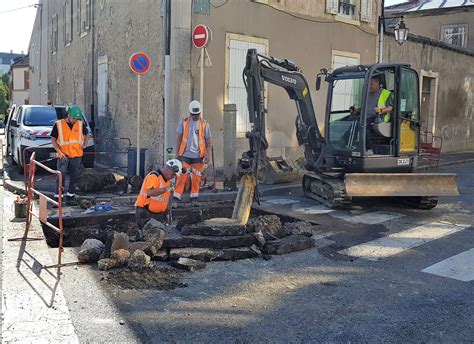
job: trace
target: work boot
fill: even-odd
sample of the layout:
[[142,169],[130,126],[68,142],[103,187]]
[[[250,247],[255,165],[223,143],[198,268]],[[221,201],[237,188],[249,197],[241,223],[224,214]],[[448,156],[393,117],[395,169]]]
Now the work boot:
[[73,206],[77,205],[77,202],[75,198],[75,194],[67,193],[66,196],[66,205],[69,206]]

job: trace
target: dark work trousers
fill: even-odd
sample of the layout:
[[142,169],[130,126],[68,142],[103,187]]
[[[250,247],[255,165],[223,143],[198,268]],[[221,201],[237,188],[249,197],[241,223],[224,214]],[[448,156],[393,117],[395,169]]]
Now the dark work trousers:
[[375,133],[374,131],[375,117],[372,117],[367,119],[366,136],[366,150],[373,149],[373,145],[372,138]]
[[140,230],[142,230],[145,224],[152,218],[160,222],[165,223],[167,220],[167,214],[165,213],[154,213],[150,212],[147,208],[143,207],[138,207],[137,205],[135,215],[137,224]]
[[[69,185],[67,191],[67,193],[71,194],[75,194],[75,188],[78,180],[81,174],[82,170],[81,161],[82,163],[82,157],[70,158],[65,157],[57,160],[57,168],[62,174],[62,180],[63,196],[65,192],[66,173],[69,172]],[[56,195],[60,194],[58,190],[59,181],[56,181]]]

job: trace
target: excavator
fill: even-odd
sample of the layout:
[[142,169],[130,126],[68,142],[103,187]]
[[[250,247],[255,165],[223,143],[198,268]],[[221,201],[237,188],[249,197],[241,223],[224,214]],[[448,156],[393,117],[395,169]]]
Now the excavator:
[[[243,154],[238,164],[241,183],[234,209],[234,218],[246,222],[254,198],[259,201],[258,183],[262,167],[267,161],[266,119],[272,118],[265,107],[265,95],[264,82],[283,88],[296,105],[295,118],[297,142],[304,150],[304,165],[305,171],[302,181],[303,192],[308,197],[314,199],[331,208],[350,208],[354,198],[365,197],[391,197],[414,208],[430,209],[436,206],[438,196],[458,196],[456,174],[430,173],[414,173],[418,163],[421,125],[420,115],[419,80],[417,72],[405,63],[389,63],[340,67],[332,71],[323,68],[316,76],[316,91],[320,90],[323,77],[328,86],[323,135],[318,125],[308,83],[300,68],[290,60],[261,55],[254,49],[248,49],[243,76],[248,98],[247,102],[251,131],[246,133],[250,149]],[[369,111],[370,83],[375,77],[382,88],[390,91],[392,110],[387,116],[376,116],[376,121],[368,120]]]

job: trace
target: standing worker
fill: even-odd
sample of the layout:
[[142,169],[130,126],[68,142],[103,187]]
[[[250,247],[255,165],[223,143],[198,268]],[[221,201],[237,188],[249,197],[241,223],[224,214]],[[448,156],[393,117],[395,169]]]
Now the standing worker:
[[[65,180],[66,172],[69,172],[70,179],[67,193],[66,194],[66,202],[70,204],[75,203],[75,186],[82,170],[81,165],[83,153],[83,148],[87,146],[90,136],[87,128],[83,121],[83,115],[81,110],[78,106],[66,107],[67,118],[56,121],[50,134],[53,148],[55,149],[57,159],[57,168],[62,174],[62,188],[65,189]],[[55,197],[59,199],[59,181],[57,181]]]
[[177,127],[177,137],[176,150],[178,153],[178,159],[183,162],[183,167],[189,171],[177,178],[175,191],[174,192],[174,197],[181,200],[185,187],[187,178],[189,173],[191,180],[191,189],[190,196],[191,202],[197,201],[200,189],[201,178],[205,168],[204,164],[209,161],[209,153],[211,149],[211,134],[210,127],[207,121],[200,117],[202,111],[202,107],[199,101],[194,100],[189,103],[189,115],[188,119],[182,118]]
[[176,159],[172,159],[167,161],[164,167],[155,171],[150,172],[145,178],[136,202],[136,221],[140,230],[142,230],[144,225],[152,218],[165,223],[168,210],[169,203],[173,189],[171,182],[175,175],[177,176],[181,175],[183,167],[181,162]]

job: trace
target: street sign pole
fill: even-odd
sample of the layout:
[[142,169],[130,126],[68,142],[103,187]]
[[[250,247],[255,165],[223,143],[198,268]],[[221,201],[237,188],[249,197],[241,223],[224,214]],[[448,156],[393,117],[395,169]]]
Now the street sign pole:
[[137,74],[137,154],[136,171],[136,175],[139,176],[140,174],[140,108],[141,88],[140,82],[141,78],[141,74]]
[[204,51],[205,47],[202,47],[201,49],[200,60],[200,94],[201,112],[201,116],[203,119],[204,111],[203,101],[204,99],[203,95],[204,91],[204,60],[205,56]]
[[137,137],[136,168],[136,175],[140,175],[141,160],[140,151],[140,116],[141,112],[140,108],[141,94],[141,74],[147,73],[150,67],[150,60],[147,54],[140,52],[138,52],[133,54],[130,58],[129,62],[129,66],[133,72],[137,74],[137,125],[136,129],[137,133]]

